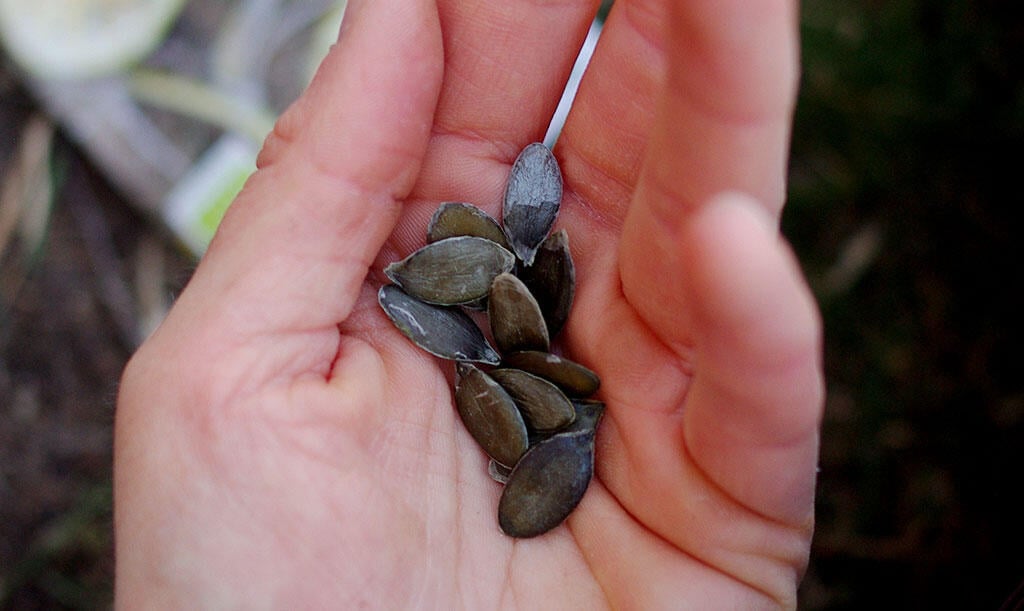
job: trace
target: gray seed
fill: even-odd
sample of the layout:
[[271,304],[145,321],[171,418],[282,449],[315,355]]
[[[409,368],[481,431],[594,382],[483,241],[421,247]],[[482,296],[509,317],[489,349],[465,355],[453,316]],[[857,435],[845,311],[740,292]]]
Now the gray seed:
[[492,378],[474,366],[460,362],[457,367],[459,376],[455,389],[455,400],[458,412],[467,430],[488,455],[505,465],[515,465],[528,447],[527,429],[524,421],[511,396]]
[[474,322],[464,313],[459,310],[430,305],[413,298],[394,285],[385,285],[379,290],[378,297],[379,304],[398,329],[416,345],[435,356],[454,360],[498,364],[500,357],[490,345]]
[[576,431],[588,431],[595,433],[600,420],[603,415],[605,408],[605,404],[601,401],[585,399],[572,399],[572,403],[576,413],[576,417],[571,425],[559,433],[566,433]]
[[569,428],[541,442],[526,452],[512,471],[500,498],[498,512],[499,527],[508,535],[521,538],[540,535],[561,524],[576,507],[583,496],[592,478],[594,463],[594,442],[596,427],[603,411],[603,404],[596,402],[581,402],[576,405],[580,415]]
[[466,236],[475,236],[489,239],[497,243],[507,250],[511,250],[503,230],[496,220],[481,209],[469,203],[453,202],[447,202],[441,204],[432,216],[427,229],[427,242],[435,242],[449,237]]
[[526,371],[541,377],[555,384],[570,397],[586,397],[596,392],[600,385],[600,380],[597,374],[582,365],[554,354],[540,351],[523,351],[512,353],[506,353],[501,365]]
[[493,278],[501,273],[510,271],[515,263],[514,255],[489,239],[471,236],[459,236],[445,239],[426,245],[402,260],[388,265],[384,270],[387,277],[400,286],[410,295],[424,302],[441,305],[455,305],[474,301],[486,296]]
[[511,395],[529,427],[538,431],[550,431],[560,429],[573,422],[575,418],[575,409],[563,392],[550,382],[532,374],[517,369],[501,368],[490,371],[491,377],[496,381]]
[[502,273],[495,277],[490,288],[487,307],[491,330],[498,349],[504,353],[525,350],[534,350],[547,351],[550,346],[546,324],[538,304],[524,283],[511,273]]
[[536,299],[544,315],[549,333],[552,338],[561,330],[568,318],[574,297],[575,281],[575,270],[568,244],[567,232],[563,229],[549,236],[541,245],[531,266],[524,266],[519,271],[519,275]]
[[503,221],[505,232],[514,251],[527,265],[531,265],[538,247],[550,231],[558,212],[562,196],[562,178],[557,162],[549,149],[541,143],[534,143],[524,147],[512,167],[504,196],[503,209]]

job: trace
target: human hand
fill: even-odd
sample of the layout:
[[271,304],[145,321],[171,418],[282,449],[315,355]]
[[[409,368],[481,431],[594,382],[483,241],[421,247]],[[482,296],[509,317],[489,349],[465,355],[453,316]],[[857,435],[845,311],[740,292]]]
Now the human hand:
[[813,301],[776,227],[784,196],[789,132],[797,75],[796,2],[751,0],[618,0],[556,149],[566,184],[559,225],[568,228],[577,271],[577,297],[563,339],[566,353],[600,373],[607,410],[598,436],[596,475],[578,508],[562,526],[536,539],[515,540],[500,533],[494,516],[500,487],[487,476],[486,459],[458,421],[449,388],[453,367],[418,350],[394,329],[375,303],[383,266],[422,245],[427,219],[442,200],[470,201],[497,215],[509,166],[523,145],[541,138],[595,8],[595,2],[405,1],[401,3],[351,2],[342,33],[307,93],[283,116],[261,152],[257,170],[229,211],[205,258],[164,323],[131,360],[122,382],[116,421],[115,506],[118,604],[123,607],[454,608],[690,608],[792,607],[809,548],[822,390],[819,323]]

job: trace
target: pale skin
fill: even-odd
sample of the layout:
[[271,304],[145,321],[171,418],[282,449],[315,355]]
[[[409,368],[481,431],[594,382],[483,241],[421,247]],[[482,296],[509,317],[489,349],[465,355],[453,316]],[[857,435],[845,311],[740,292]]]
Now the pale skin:
[[810,546],[822,392],[820,321],[813,300],[778,230],[798,69],[797,6],[781,0],[618,0],[555,152],[565,176],[565,194],[558,226],[567,229],[577,268],[578,295],[560,349],[600,373],[607,411],[598,435],[596,475],[580,505],[562,526],[536,539],[514,540],[499,532],[495,516],[500,487],[487,476],[486,459],[459,422],[452,404],[452,364],[419,351],[394,329],[375,303],[383,266],[422,245],[427,218],[442,200],[470,201],[497,215],[508,168],[523,145],[541,138],[597,4],[578,1],[352,1],[340,37],[307,93],[285,113],[264,146],[257,167],[170,315],[128,364],[117,405],[115,462],[116,592],[119,608],[581,608],[793,608]]

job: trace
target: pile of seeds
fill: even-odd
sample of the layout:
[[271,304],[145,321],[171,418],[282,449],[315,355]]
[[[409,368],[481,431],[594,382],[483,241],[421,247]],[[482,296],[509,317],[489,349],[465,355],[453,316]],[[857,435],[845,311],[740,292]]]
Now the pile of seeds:
[[[543,144],[535,143],[524,148],[513,165],[504,196],[502,225],[476,206],[464,203],[443,203],[434,214],[427,229],[427,245],[383,270],[393,284],[380,288],[378,302],[397,328],[419,347],[436,356],[457,361],[456,406],[466,428],[491,459],[488,473],[504,485],[498,509],[498,523],[505,533],[514,537],[533,537],[558,526],[580,502],[593,474],[595,432],[605,405],[585,398],[597,391],[600,382],[594,371],[551,352],[551,340],[567,321],[574,294],[575,273],[564,229],[548,236],[558,212],[562,194],[562,177],[555,158]],[[494,348],[466,310],[486,310]]]

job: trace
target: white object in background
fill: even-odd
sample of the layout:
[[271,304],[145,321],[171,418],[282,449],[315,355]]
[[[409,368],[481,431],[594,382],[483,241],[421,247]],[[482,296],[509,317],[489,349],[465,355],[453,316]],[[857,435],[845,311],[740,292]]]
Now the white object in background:
[[212,238],[223,215],[248,178],[255,170],[257,148],[250,140],[232,135],[224,135],[202,154],[185,176],[177,183],[167,196],[162,207],[167,224],[190,250],[197,255],[201,255]]
[[0,0],[0,38],[10,54],[22,68],[35,77],[45,79],[82,79],[112,74],[143,59],[161,43],[167,30],[184,6],[184,0]]

